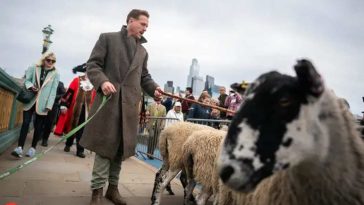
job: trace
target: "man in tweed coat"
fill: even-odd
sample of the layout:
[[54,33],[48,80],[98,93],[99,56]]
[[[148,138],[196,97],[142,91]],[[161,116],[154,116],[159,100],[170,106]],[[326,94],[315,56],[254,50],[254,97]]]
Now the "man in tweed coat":
[[122,27],[121,31],[101,34],[95,45],[93,50],[87,63],[87,75],[98,93],[93,104],[90,115],[94,113],[99,106],[102,100],[102,95],[112,95],[111,99],[107,102],[105,106],[86,126],[80,144],[86,148],[96,153],[92,175],[91,183],[92,195],[91,204],[101,204],[103,188],[108,180],[109,185],[105,196],[115,204],[127,204],[120,195],[118,189],[119,175],[121,168],[121,161],[129,157],[134,155],[135,150],[138,121],[138,107],[141,97],[142,89],[153,97],[162,95],[157,91],[160,89],[151,77],[148,71],[147,66],[148,55],[145,48],[141,44],[147,42],[143,36],[148,26],[149,15],[147,11],[143,10],[133,9],[128,15],[126,20],[127,25]]

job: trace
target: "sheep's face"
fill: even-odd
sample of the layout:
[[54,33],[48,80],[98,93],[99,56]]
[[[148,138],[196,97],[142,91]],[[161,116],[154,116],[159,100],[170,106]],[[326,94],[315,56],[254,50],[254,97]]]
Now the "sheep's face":
[[[295,67],[297,74],[297,78],[281,74],[277,72],[270,72],[262,75],[254,82],[249,87],[245,95],[245,101],[233,118],[223,145],[218,164],[219,173],[221,178],[225,184],[236,190],[247,192],[255,188],[257,184],[265,178],[270,176],[275,171],[286,169],[291,166],[297,165],[311,155],[315,155],[315,146],[317,135],[320,131],[320,127],[314,127],[315,123],[311,123],[312,119],[316,119],[318,107],[317,103],[323,91],[323,84],[320,77],[310,62],[302,59]],[[310,137],[313,131],[316,133],[316,137]]]

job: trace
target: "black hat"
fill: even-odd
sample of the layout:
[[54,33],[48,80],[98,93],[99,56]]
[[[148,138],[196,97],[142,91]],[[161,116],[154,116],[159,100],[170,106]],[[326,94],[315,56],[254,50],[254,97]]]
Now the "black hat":
[[77,72],[84,72],[82,73],[86,72],[86,66],[87,68],[86,63],[79,65],[73,68],[72,70],[75,75],[76,73]]

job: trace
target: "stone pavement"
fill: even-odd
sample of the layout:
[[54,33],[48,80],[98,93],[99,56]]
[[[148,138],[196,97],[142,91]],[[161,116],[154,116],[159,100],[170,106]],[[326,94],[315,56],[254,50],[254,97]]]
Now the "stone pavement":
[[[75,156],[76,147],[72,145],[71,152],[67,153],[63,151],[64,143],[60,143],[43,157],[17,172],[0,181],[0,205],[8,204],[10,202],[14,202],[18,205],[59,205],[67,204],[86,205],[89,203],[91,194],[90,187],[91,172],[93,164],[94,153],[86,151],[86,158],[82,159]],[[157,169],[133,157],[123,162],[120,177],[119,189],[121,193],[126,199],[129,205],[146,205],[151,203],[150,198],[153,187],[156,170]],[[13,146],[0,155],[0,174],[6,170],[30,159],[28,156],[21,159],[17,159],[10,154],[17,144],[16,142]],[[183,191],[182,187],[178,181],[174,180],[171,187],[177,196],[169,196],[166,192],[163,196],[161,205],[168,205],[183,204]],[[49,142],[49,146],[54,145],[60,138],[51,135]],[[25,151],[29,149],[31,138],[29,134],[28,136]],[[47,149],[38,144],[37,152]],[[104,198],[104,205],[113,204]]]

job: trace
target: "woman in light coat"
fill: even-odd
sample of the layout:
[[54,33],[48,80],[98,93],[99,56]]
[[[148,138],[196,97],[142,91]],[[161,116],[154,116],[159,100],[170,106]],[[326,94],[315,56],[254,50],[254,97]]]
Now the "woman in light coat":
[[57,88],[59,81],[59,74],[54,66],[56,61],[56,57],[54,53],[50,51],[46,51],[42,56],[38,63],[29,67],[26,72],[26,76],[24,84],[27,89],[32,91],[36,94],[34,98],[28,103],[24,104],[23,117],[23,121],[18,142],[18,146],[11,154],[19,158],[23,157],[23,150],[30,123],[33,115],[35,113],[34,133],[31,147],[28,151],[26,155],[30,157],[34,157],[37,143],[41,133],[42,128],[46,119],[47,114],[52,108],[56,95]]

